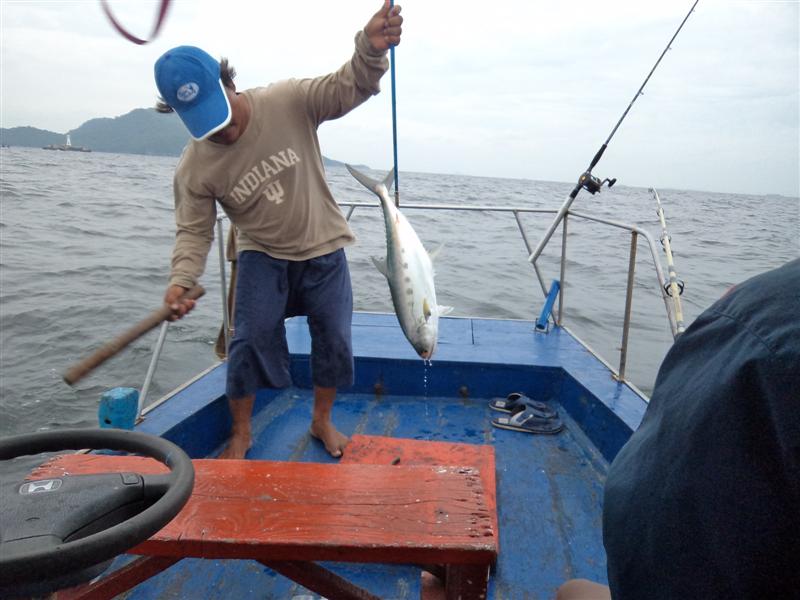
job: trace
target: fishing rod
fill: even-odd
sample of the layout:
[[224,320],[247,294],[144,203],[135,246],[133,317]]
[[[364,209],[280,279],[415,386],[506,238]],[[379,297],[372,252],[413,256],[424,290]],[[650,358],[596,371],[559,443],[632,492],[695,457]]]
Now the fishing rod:
[[[395,204],[398,208],[400,204],[399,191],[398,147],[397,142],[397,120],[396,97],[395,53],[395,48],[393,44],[390,46],[391,90],[392,114],[393,148],[394,174],[394,186]],[[394,6],[394,0],[390,0],[390,17],[391,15],[391,10]]]
[[684,289],[684,283],[677,278],[671,246],[671,239],[667,231],[665,217],[663,209],[658,193],[654,188],[650,188],[650,192],[654,195],[658,208],[657,211],[662,227],[662,235],[660,239],[661,243],[666,255],[669,275],[669,280],[663,285],[666,291],[673,301],[676,325],[676,332],[674,336],[676,338],[684,332],[685,328],[680,297]]
[[601,191],[602,186],[607,184],[610,189],[616,182],[616,178],[601,180],[592,174],[592,171],[601,159],[606,149],[635,102],[642,95],[643,90],[673,42],[694,10],[699,0],[695,1],[638,90],[606,140],[594,156],[587,169],[579,178],[577,183],[560,209],[545,235],[529,257],[529,261],[533,263],[537,260],[559,224],[564,218],[581,189],[584,189],[593,195]]

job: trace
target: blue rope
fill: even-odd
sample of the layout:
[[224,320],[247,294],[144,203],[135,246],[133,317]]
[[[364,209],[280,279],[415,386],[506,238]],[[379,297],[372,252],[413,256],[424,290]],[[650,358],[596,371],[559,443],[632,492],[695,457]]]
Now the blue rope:
[[[391,45],[390,50],[391,84],[392,114],[393,146],[394,174],[395,200],[396,205],[399,206],[399,181],[398,158],[397,131],[396,96],[395,58],[395,48]],[[394,5],[394,0],[390,0],[390,10]]]

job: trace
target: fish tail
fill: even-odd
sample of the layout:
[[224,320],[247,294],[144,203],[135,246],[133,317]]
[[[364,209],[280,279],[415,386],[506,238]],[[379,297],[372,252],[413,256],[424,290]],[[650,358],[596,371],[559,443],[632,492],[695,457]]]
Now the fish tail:
[[384,179],[382,183],[386,188],[388,192],[392,189],[394,182],[394,167],[388,173]]
[[394,176],[394,169],[390,170],[388,174],[382,182],[371,178],[365,174],[359,171],[347,163],[346,167],[353,177],[368,189],[380,196],[378,190],[381,185],[385,186],[388,191],[392,187]]

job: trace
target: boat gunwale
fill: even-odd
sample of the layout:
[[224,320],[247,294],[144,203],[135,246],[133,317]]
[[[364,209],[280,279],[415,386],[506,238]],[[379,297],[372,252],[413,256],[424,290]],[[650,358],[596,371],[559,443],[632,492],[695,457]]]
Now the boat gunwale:
[[[535,332],[533,321],[460,317],[444,317],[443,322],[444,339],[440,356],[434,366],[440,368],[441,380],[437,383],[435,374],[429,391],[432,397],[457,397],[461,388],[467,388],[471,397],[482,398],[490,387],[509,385],[480,382],[480,373],[506,374],[505,382],[514,379],[544,386],[547,395],[561,404],[609,462],[640,422],[647,404],[644,395],[627,382],[615,380],[613,369],[567,328],[555,327],[546,334]],[[225,393],[225,362],[218,362],[147,407],[138,425],[141,430],[187,442],[195,456],[205,455],[224,441],[224,428],[229,418]],[[405,345],[394,344],[393,338],[401,334],[392,314],[356,311],[353,315],[360,315],[372,321],[362,337],[384,333],[383,342],[371,340],[366,348],[354,343],[357,378],[353,385],[341,394],[380,393],[402,396],[422,395],[419,382],[408,377],[409,369],[419,370],[421,362]],[[458,340],[448,344],[448,327],[468,328],[472,335],[482,336],[481,328],[474,330],[476,323],[488,328],[513,325],[516,347],[530,355],[510,363],[507,355],[495,356],[496,346],[479,340],[466,350],[457,348]],[[293,387],[303,389],[312,387],[310,372],[309,339],[304,318],[298,316],[286,325],[290,346]],[[205,409],[214,410],[218,439],[208,442],[193,441],[180,432],[201,417]],[[258,393],[254,416],[282,390],[263,390]],[[527,347],[526,340],[541,347],[537,350]],[[455,378],[471,383],[455,385]],[[498,388],[491,388],[491,395],[499,394]],[[382,384],[385,371],[387,381]]]

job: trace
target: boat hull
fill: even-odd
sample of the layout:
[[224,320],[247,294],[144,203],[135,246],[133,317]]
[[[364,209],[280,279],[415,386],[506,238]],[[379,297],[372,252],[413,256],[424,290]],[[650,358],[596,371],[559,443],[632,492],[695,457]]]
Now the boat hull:
[[[602,544],[602,496],[607,466],[641,419],[646,403],[636,391],[615,380],[607,367],[565,330],[556,327],[546,334],[535,332],[534,322],[484,319],[445,318],[441,321],[439,356],[429,367],[420,362],[406,342],[393,314],[355,313],[353,324],[356,380],[352,388],[340,392],[333,413],[338,427],[347,433],[424,440],[492,445],[495,450],[500,553],[489,587],[489,598],[552,597],[557,586],[570,576],[605,581],[605,556]],[[312,462],[335,462],[307,432],[313,401],[309,360],[310,342],[304,318],[294,318],[287,322],[294,386],[283,390],[263,390],[257,395],[253,421],[255,440],[249,459]],[[150,411],[138,429],[170,438],[195,458],[214,456],[225,442],[230,422],[224,393],[226,365],[221,363]],[[187,559],[133,590],[130,598],[156,598],[180,588],[180,597],[202,596],[209,586],[222,590],[220,597],[290,598],[304,589],[265,567],[252,562]],[[520,390],[557,408],[567,427],[558,435],[541,436],[493,428],[490,421],[499,414],[488,407],[489,399]],[[413,567],[325,563],[327,568],[384,598],[419,598],[420,570]]]

